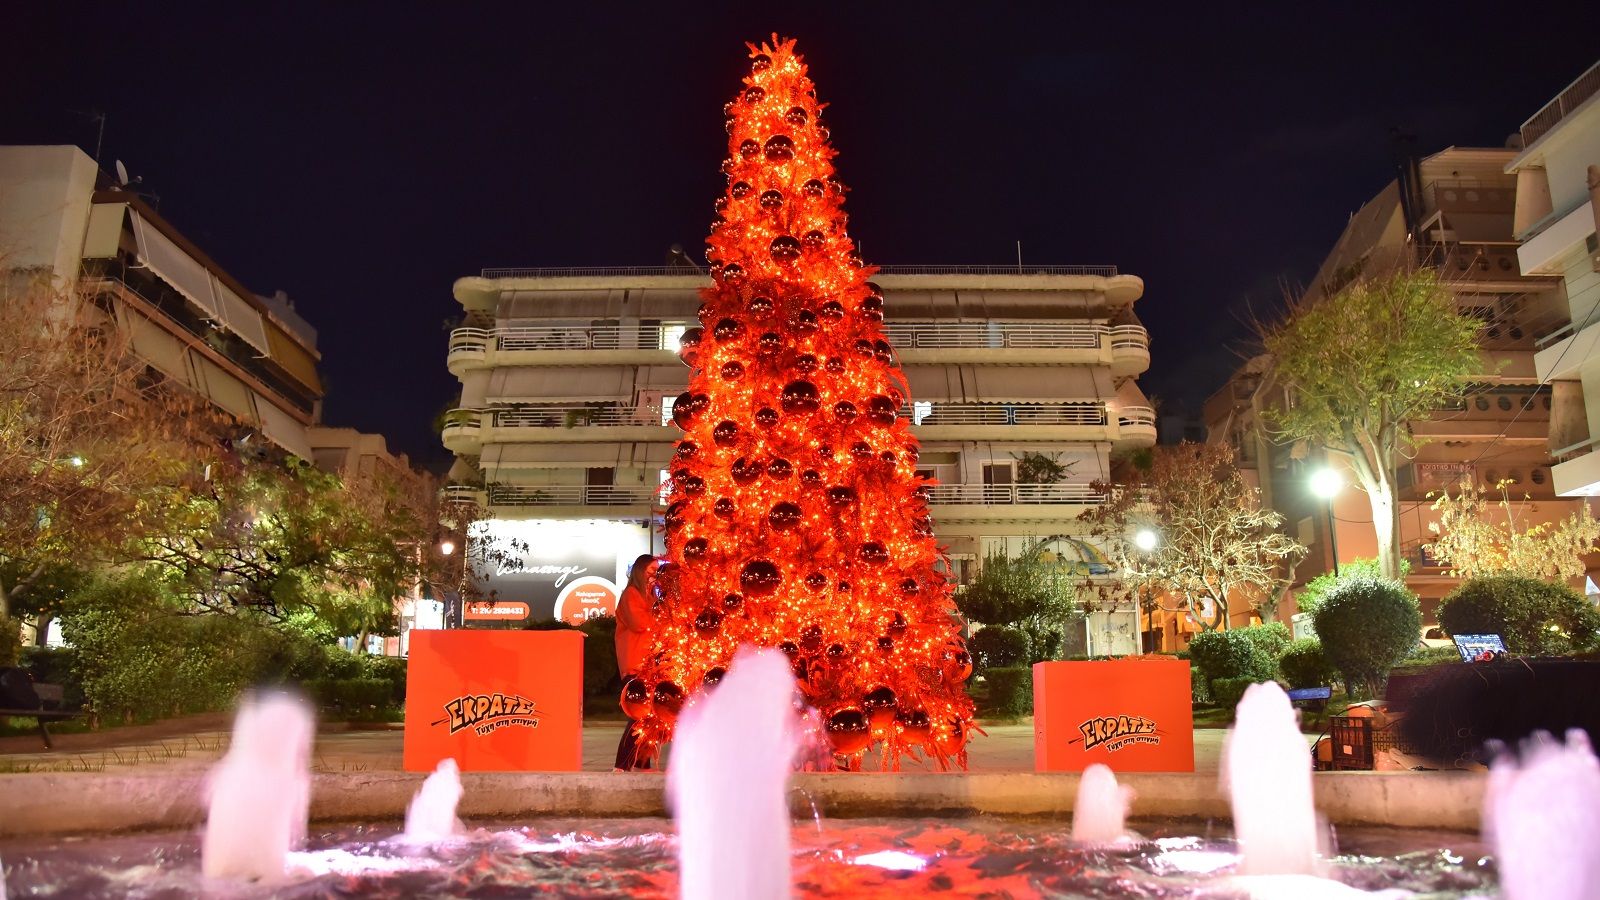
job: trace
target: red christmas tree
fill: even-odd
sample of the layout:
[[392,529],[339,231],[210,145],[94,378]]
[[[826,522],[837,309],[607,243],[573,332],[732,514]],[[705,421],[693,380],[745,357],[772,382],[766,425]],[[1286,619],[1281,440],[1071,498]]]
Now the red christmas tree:
[[964,764],[973,707],[962,686],[970,671],[927,506],[930,484],[915,473],[919,445],[898,413],[910,399],[883,330],[883,296],[847,235],[843,185],[836,181],[820,104],[793,42],[773,42],[751,50],[752,71],[738,97],[726,105],[730,153],[722,168],[730,182],[707,240],[714,284],[703,292],[702,324],[682,336],[681,356],[694,370],[687,392],[676,398],[672,418],[687,433],[675,450],[665,524],[668,561],[658,575],[660,625],[650,662],[624,693],[624,705],[640,724],[646,753],[667,739],[685,694],[715,683],[742,644],[781,648],[790,658],[803,696],[821,713],[834,752],[850,757],[881,743],[886,764],[919,747],[942,765]]

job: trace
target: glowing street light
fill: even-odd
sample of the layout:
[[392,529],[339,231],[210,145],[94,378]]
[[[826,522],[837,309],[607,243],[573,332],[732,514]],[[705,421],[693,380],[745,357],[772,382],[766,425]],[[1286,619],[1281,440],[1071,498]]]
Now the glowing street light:
[[440,543],[439,549],[442,554],[446,556],[452,555],[456,546],[450,541],[447,540]]
[[1154,549],[1159,542],[1159,538],[1155,531],[1149,528],[1145,528],[1138,531],[1134,537],[1134,544],[1142,551],[1149,551]]
[[70,464],[75,467],[81,467],[85,464],[85,460],[80,456],[75,455],[68,460]]

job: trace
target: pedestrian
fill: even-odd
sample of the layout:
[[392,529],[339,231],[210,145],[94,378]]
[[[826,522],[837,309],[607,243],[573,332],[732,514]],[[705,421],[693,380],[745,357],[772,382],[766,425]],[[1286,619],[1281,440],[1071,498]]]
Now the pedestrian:
[[[619,672],[625,684],[638,674],[647,658],[656,623],[651,595],[652,579],[660,563],[653,555],[643,554],[636,559],[630,568],[628,583],[619,599],[616,616],[615,646]],[[636,768],[647,770],[652,768],[652,759],[637,760],[638,746],[637,722],[629,717],[618,748],[614,772],[626,772]]]

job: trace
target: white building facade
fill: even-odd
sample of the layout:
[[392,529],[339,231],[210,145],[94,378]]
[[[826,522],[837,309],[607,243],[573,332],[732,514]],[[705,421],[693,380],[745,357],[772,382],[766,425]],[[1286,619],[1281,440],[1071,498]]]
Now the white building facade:
[[1600,194],[1600,63],[1595,64],[1520,127],[1523,149],[1505,168],[1517,177],[1516,235],[1519,241],[1518,258],[1522,274],[1560,276],[1569,321],[1540,342],[1534,362],[1540,381],[1552,384],[1553,404],[1550,431],[1553,485],[1560,496],[1600,496],[1600,372]]
[[[626,568],[639,553],[659,551],[660,487],[680,431],[671,423],[671,402],[686,388],[690,371],[675,354],[678,338],[696,319],[707,276],[686,268],[490,270],[455,282],[454,294],[464,311],[464,324],[450,335],[448,366],[461,382],[461,398],[443,422],[442,441],[458,458],[448,490],[484,502],[491,517],[482,527],[527,546],[523,573],[505,573],[494,585],[499,597],[524,603],[531,618],[572,617],[574,582],[623,584]],[[885,329],[910,386],[911,399],[903,411],[921,443],[920,472],[936,481],[931,512],[959,583],[970,581],[984,556],[999,549],[1016,556],[1031,541],[1048,539],[1056,556],[1090,577],[1113,577],[1100,550],[1087,542],[1076,516],[1099,501],[1090,483],[1109,480],[1111,456],[1155,444],[1156,414],[1135,381],[1149,366],[1149,337],[1132,310],[1144,283],[1111,267],[885,267],[873,279],[885,291]],[[1068,643],[1068,653],[1139,653],[1138,617],[1131,609],[1095,613]],[[1038,456],[1051,461],[1059,479],[1039,479]]]

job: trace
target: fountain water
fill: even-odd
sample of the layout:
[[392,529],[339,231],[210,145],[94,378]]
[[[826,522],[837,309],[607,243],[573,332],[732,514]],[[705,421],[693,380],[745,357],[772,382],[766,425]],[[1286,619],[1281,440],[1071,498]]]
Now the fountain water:
[[1296,713],[1282,688],[1271,682],[1249,686],[1237,708],[1236,721],[1226,738],[1222,773],[1232,801],[1234,832],[1242,853],[1240,872],[1245,875],[1320,875],[1318,824],[1313,807],[1311,757],[1305,740],[1299,730]]
[[1125,819],[1134,794],[1131,788],[1119,785],[1111,769],[1103,764],[1096,763],[1089,766],[1082,774],[1073,811],[1072,838],[1077,842],[1092,844],[1114,844],[1125,840]]
[[1503,896],[1509,900],[1575,900],[1600,896],[1600,765],[1583,730],[1569,731],[1564,745],[1542,732],[1523,742],[1519,760],[1509,752],[1502,753],[1492,765],[1485,793],[1484,832],[1495,848]]
[[404,833],[406,839],[418,842],[430,842],[447,839],[459,830],[456,815],[457,806],[463,793],[458,764],[452,757],[440,761],[434,773],[430,774],[408,805]]
[[208,776],[207,790],[209,809],[202,846],[202,871],[205,876],[272,879],[284,876],[286,855],[304,836],[309,809],[310,783],[308,764],[314,717],[305,704],[284,694],[245,698],[236,718],[230,751]]
[[791,700],[795,687],[789,661],[781,652],[746,648],[738,653],[728,673],[709,695],[702,695],[685,710],[678,724],[667,779],[668,797],[677,826],[681,896],[690,900],[779,900],[790,896],[790,822],[785,786],[796,747]]

